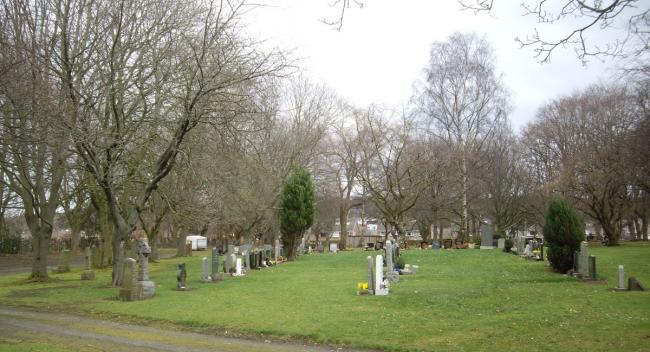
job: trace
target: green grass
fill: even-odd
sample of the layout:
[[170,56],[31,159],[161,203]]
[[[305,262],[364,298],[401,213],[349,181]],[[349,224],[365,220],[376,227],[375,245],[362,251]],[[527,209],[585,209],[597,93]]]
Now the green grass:
[[[280,339],[302,338],[319,342],[389,350],[471,351],[479,350],[552,351],[560,349],[579,351],[650,351],[650,292],[611,292],[616,283],[618,263],[625,265],[626,273],[639,279],[646,287],[650,285],[650,245],[643,243],[610,248],[598,247],[591,250],[597,257],[598,274],[608,283],[592,284],[551,272],[544,263],[528,261],[495,250],[403,251],[407,263],[421,265],[417,275],[402,276],[400,282],[392,286],[390,296],[356,296],[356,282],[366,281],[366,252],[305,255],[297,261],[254,272],[240,278],[228,277],[222,283],[206,284],[200,282],[200,257],[167,259],[151,265],[151,276],[157,286],[155,299],[136,302],[121,302],[115,299],[118,289],[106,287],[110,277],[110,271],[97,271],[97,280],[90,282],[79,281],[80,272],[52,275],[56,280],[46,283],[25,283],[24,277],[0,277],[0,304],[78,311],[86,314],[142,321],[164,322],[226,334],[264,334]],[[175,268],[181,260],[188,263],[188,284],[196,290],[184,292],[175,291]]]

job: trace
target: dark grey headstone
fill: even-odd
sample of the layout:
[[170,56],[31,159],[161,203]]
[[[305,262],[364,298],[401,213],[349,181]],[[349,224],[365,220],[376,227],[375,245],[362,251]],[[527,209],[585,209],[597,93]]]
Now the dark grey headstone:
[[631,291],[645,291],[645,289],[643,285],[635,278],[634,277],[630,277],[628,280],[628,290]]

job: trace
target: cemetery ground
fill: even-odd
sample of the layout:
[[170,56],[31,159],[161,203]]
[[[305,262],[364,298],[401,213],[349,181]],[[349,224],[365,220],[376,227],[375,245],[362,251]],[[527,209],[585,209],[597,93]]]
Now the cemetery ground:
[[[249,273],[243,277],[227,277],[220,283],[200,283],[201,257],[209,252],[196,252],[194,257],[165,259],[150,265],[150,276],[156,283],[156,297],[145,301],[123,302],[117,300],[118,289],[109,287],[110,270],[97,270],[95,281],[79,281],[80,269],[64,274],[52,274],[52,281],[44,283],[27,283],[24,274],[0,277],[0,306],[79,315],[89,318],[152,326],[173,331],[184,330],[214,335],[347,346],[384,350],[486,351],[521,350],[540,351],[564,349],[578,351],[650,351],[650,292],[612,292],[617,282],[617,266],[623,263],[627,275],[634,276],[647,287],[650,283],[650,243],[626,243],[618,247],[593,247],[589,252],[597,256],[597,270],[600,282],[587,284],[575,278],[551,272],[544,262],[529,261],[497,250],[410,250],[401,252],[407,263],[420,265],[419,273],[401,277],[399,282],[392,285],[388,296],[356,296],[356,283],[366,281],[366,256],[378,253],[359,251],[305,255],[296,261]],[[176,265],[181,262],[187,262],[189,291],[176,291]],[[0,337],[0,351],[12,346],[11,341]],[[58,346],[56,341],[48,340],[43,350],[50,350]],[[33,343],[40,343],[36,334]]]

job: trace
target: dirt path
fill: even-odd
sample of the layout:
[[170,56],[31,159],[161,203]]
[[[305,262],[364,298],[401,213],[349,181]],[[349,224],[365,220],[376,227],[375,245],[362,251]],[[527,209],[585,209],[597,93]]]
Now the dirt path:
[[39,312],[14,308],[0,307],[0,350],[24,350],[85,351],[193,351],[201,352],[242,351],[292,352],[303,351],[354,351],[346,349],[299,344],[229,338],[166,330],[156,328],[111,322],[69,315]]

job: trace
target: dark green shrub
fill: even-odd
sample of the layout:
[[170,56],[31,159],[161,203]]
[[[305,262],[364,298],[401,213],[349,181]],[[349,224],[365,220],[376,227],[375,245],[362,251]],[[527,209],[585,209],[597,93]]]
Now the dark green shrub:
[[514,241],[511,239],[509,238],[505,240],[504,247],[504,251],[506,252],[510,252],[512,247],[514,246]]
[[473,237],[473,242],[476,248],[478,248],[481,244],[481,239],[480,235],[476,235],[476,233]]
[[556,271],[564,273],[573,267],[573,252],[579,249],[581,241],[585,239],[584,230],[584,224],[571,207],[563,200],[552,200],[546,215],[546,221],[543,229],[544,239],[548,246],[548,258],[551,265]]

